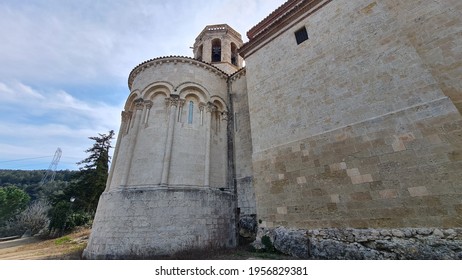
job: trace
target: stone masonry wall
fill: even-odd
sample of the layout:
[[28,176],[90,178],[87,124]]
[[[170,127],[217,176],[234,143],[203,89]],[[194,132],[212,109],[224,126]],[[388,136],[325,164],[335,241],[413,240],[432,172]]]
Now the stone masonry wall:
[[235,231],[235,220],[232,214],[235,208],[234,195],[228,192],[204,188],[177,189],[173,188],[127,188],[115,191],[106,192],[102,194],[93,225],[92,234],[83,256],[90,259],[117,259],[144,258],[164,256],[185,250],[227,247],[232,247],[236,246]]
[[[338,1],[331,2],[321,9],[298,23],[246,58],[253,154],[253,166],[258,218],[265,229],[280,226],[309,229],[320,228],[343,228],[462,227],[462,117],[454,105],[454,95],[448,94],[441,81],[457,88],[460,82],[461,66],[450,61],[460,61],[462,49],[456,47],[462,26],[454,16],[460,12],[460,2],[452,1],[446,6],[439,0],[428,6],[416,3],[401,5],[401,1]],[[438,32],[420,34],[427,21],[440,26],[442,30],[448,25],[451,32],[442,31],[448,46],[444,49]],[[297,46],[293,33],[304,25],[307,29],[310,39]],[[440,58],[428,62],[429,53],[422,54],[424,41],[431,45],[432,37],[435,41],[434,50]],[[422,17],[418,20],[404,20],[402,16],[418,12]],[[447,23],[447,18],[455,19]]]
[[409,43],[414,47],[437,82],[440,88],[446,96],[450,97],[452,101],[461,113],[462,111],[462,82],[460,78],[462,74],[462,52],[460,48],[462,44],[462,2],[457,0],[448,0],[430,1],[421,0],[417,1],[385,1],[385,5],[402,27],[399,31],[401,35],[409,39]]
[[447,97],[432,103],[414,107],[409,109],[299,141],[259,154],[260,158],[254,158],[254,165],[258,211],[258,217],[262,222],[262,227],[285,226],[303,228],[337,227],[374,228],[407,227],[422,227],[426,226],[451,227],[462,225],[462,197],[461,178],[462,158],[460,149],[462,136],[462,119]]
[[249,215],[256,214],[255,197],[253,186],[252,152],[250,121],[247,94],[247,88],[245,72],[244,71],[231,78],[231,90],[234,112],[233,118],[234,124],[234,154],[237,192],[238,200],[238,205],[241,215]]

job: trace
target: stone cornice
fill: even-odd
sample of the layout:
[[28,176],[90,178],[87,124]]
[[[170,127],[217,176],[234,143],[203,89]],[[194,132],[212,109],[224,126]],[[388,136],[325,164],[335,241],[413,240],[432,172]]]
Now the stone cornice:
[[137,66],[130,72],[128,80],[128,86],[131,91],[132,89],[133,81],[139,73],[148,68],[168,63],[175,63],[173,64],[182,63],[194,65],[198,67],[206,69],[224,79],[227,79],[229,76],[224,72],[215,66],[209,63],[204,62],[193,58],[182,56],[163,56],[165,57],[160,57],[149,60],[142,63]]
[[237,80],[238,79],[242,76],[245,76],[246,74],[246,69],[247,68],[243,67],[241,68],[229,76],[229,79],[233,81]]
[[[309,16],[333,0],[289,0],[272,13],[258,24],[252,28],[247,33],[250,42],[245,43],[239,50],[239,54],[245,58],[266,44],[271,37],[276,36],[280,34],[299,22],[304,18]],[[305,16],[302,19],[301,16]]]
[[249,30],[246,34],[249,39],[250,40],[251,40],[259,34],[275,21],[289,12],[296,6],[297,2],[299,2],[302,0],[289,0],[284,3],[262,20],[256,25]]
[[226,24],[218,24],[214,25],[207,25],[196,38],[195,45],[199,44],[198,43],[202,38],[205,34],[227,34],[232,36],[237,40],[242,42],[242,38],[240,34],[228,25]]

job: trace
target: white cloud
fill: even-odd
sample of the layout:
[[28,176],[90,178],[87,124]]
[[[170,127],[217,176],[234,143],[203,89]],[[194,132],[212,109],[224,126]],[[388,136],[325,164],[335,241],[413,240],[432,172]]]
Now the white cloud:
[[32,157],[53,154],[58,146],[63,150],[63,162],[74,162],[86,157],[84,152],[92,143],[87,137],[119,129],[121,112],[126,96],[121,88],[126,89],[128,73],[139,63],[155,57],[169,55],[192,55],[191,47],[199,32],[208,24],[227,23],[241,33],[245,42],[245,32],[282,4],[285,0],[177,0],[173,1],[155,0],[128,0],[124,1],[102,0],[87,0],[71,1],[53,0],[31,1],[3,0],[0,4],[0,88],[0,168],[4,167],[1,160]]
[[[17,82],[13,84],[0,83],[0,112],[2,116],[0,120],[0,161],[46,156],[60,146],[63,151],[63,158],[73,159],[70,162],[76,162],[86,157],[84,151],[93,143],[86,138],[96,136],[100,133],[106,133],[111,129],[117,131],[120,124],[120,113],[122,106],[111,106],[102,102],[90,103],[82,101],[62,90],[41,93],[29,86]],[[9,97],[4,98],[7,92]],[[75,168],[75,166],[66,168]]]
[[29,82],[50,82],[58,80],[63,83],[113,83],[124,84],[128,74],[133,67],[144,60],[159,56],[175,54],[191,56],[192,52],[189,48],[194,42],[195,37],[206,24],[228,23],[244,35],[246,31],[261,20],[270,12],[285,1],[279,0],[221,0],[211,1],[199,0],[155,1],[149,0],[127,1],[67,1],[50,0],[33,2],[20,1],[14,4],[9,3],[0,4],[0,37],[5,38],[0,45],[0,76],[6,79],[18,79]]
[[45,99],[39,92],[35,91],[30,87],[19,82],[15,82],[10,85],[0,82],[0,102],[19,102],[28,101],[26,102]]

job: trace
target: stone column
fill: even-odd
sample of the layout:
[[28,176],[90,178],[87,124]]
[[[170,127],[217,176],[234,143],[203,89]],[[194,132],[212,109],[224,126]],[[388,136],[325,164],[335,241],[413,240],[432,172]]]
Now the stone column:
[[149,100],[145,100],[147,101],[144,101],[145,107],[146,108],[144,118],[144,124],[146,128],[148,126],[148,122],[151,108],[152,108],[153,104],[153,102]]
[[130,136],[131,137],[129,143],[127,160],[127,167],[125,171],[121,181],[123,186],[127,186],[130,172],[131,172],[131,166],[133,158],[135,148],[141,120],[142,112],[143,106],[144,108],[144,103],[142,98],[141,98],[134,100],[135,104],[135,111],[134,116],[133,129]]
[[210,186],[210,155],[211,133],[211,123],[212,112],[215,111],[215,107],[212,103],[208,103],[206,107],[205,127],[206,129],[205,138],[206,136],[205,155],[205,163],[204,170],[205,168],[204,177],[204,186]]
[[200,117],[200,125],[203,126],[204,124],[204,110],[206,106],[206,103],[201,102],[199,103]]
[[168,186],[168,180],[169,172],[171,161],[171,156],[173,143],[174,125],[176,121],[175,118],[176,113],[179,101],[179,96],[172,96],[169,98],[165,98],[170,111],[169,114],[168,126],[166,144],[163,162],[162,174],[161,179],[161,186]]
[[[225,178],[225,182],[227,182],[227,180],[234,180],[233,176],[230,177],[228,164],[229,156],[228,152],[229,150],[229,145],[227,137],[228,133],[229,125],[228,127],[229,119],[230,119],[232,115],[231,115],[226,111],[222,111],[220,121],[222,121],[224,125],[220,124],[222,130],[218,133],[222,133],[222,134],[226,140],[224,142],[224,150],[223,152],[225,157],[223,163],[226,168],[225,169],[225,175],[224,173]],[[226,183],[226,187],[230,187],[227,185],[230,183]]]

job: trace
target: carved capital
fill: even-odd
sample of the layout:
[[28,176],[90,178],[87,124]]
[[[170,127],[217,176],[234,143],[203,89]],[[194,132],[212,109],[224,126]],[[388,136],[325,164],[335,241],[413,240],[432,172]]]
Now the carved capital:
[[153,105],[153,102],[150,100],[146,100],[145,102],[144,100],[144,105],[145,105],[147,109],[151,109]]
[[203,112],[206,106],[206,103],[200,102],[199,105],[199,109],[202,113]]
[[206,111],[209,112],[213,112],[217,111],[217,107],[211,103],[208,103],[206,107]]
[[166,100],[166,103],[169,108],[170,107],[175,106],[173,107],[178,107],[179,101],[179,96],[175,95],[171,95],[171,96],[172,97],[164,99]]
[[144,106],[144,100],[141,98],[139,98],[134,101],[136,109],[137,110],[142,110]]

